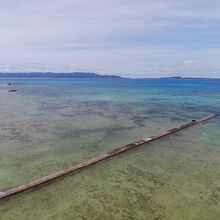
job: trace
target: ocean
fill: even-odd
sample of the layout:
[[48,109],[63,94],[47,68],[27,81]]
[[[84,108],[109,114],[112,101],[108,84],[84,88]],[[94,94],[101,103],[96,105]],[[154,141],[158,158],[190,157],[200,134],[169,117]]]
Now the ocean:
[[[0,192],[8,189],[102,154],[116,148],[161,132],[198,118],[215,113],[220,113],[220,80],[214,79],[78,79],[15,78],[0,78]],[[150,144],[145,145],[105,161],[44,186],[36,188],[0,201],[0,220],[14,219],[19,220],[47,220],[51,219],[68,220],[157,220],[161,219],[174,220],[188,219],[209,220],[220,219],[220,121],[218,117],[209,122],[190,128]],[[7,92],[14,88],[17,92]],[[12,82],[11,86],[6,84]]]

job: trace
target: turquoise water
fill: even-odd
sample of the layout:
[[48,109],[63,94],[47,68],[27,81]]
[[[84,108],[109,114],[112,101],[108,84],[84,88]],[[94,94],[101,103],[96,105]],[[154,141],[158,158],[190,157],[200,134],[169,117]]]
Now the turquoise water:
[[[0,79],[0,141],[0,192],[7,189],[93,157],[125,144],[141,139],[203,116],[214,113],[220,113],[220,80],[163,79],[133,80],[126,79],[120,80],[88,79],[11,79]],[[220,219],[220,123],[218,118],[209,122],[181,132],[172,136],[121,155],[45,186],[37,188],[4,200],[0,201],[0,219],[120,219]],[[17,93],[8,93],[8,89],[18,89]],[[12,86],[6,85],[10,81]]]

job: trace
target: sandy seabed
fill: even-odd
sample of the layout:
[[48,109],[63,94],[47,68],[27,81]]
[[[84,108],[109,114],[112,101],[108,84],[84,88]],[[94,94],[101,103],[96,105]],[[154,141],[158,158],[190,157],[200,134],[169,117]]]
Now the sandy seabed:
[[[103,83],[90,85],[89,89],[86,83],[75,82],[67,84],[44,84],[18,83],[13,86],[19,91],[15,93],[8,93],[6,85],[0,83],[0,192],[10,188],[96,156],[115,148],[171,128],[195,118],[217,112],[220,108],[220,89],[208,85],[204,87],[193,86],[188,89],[171,88],[169,84],[162,87],[145,84],[139,87],[130,85],[107,85]],[[220,123],[218,119],[189,129],[151,144],[146,145],[98,164],[52,183],[0,201],[0,220],[14,219],[18,220],[33,219],[72,219],[76,220],[87,219],[101,220],[105,219],[114,220],[183,219],[214,220],[220,218]]]

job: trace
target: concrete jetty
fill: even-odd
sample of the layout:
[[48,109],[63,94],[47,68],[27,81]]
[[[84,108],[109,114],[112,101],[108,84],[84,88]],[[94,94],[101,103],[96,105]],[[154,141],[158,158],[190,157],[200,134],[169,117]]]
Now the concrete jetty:
[[3,199],[14,195],[23,192],[27,190],[52,181],[60,177],[65,176],[76,171],[86,168],[92,165],[117,155],[125,152],[129,150],[150,142],[155,141],[164,137],[170,135],[187,128],[209,120],[214,118],[218,116],[214,113],[213,115],[209,115],[205,117],[201,118],[197,120],[193,120],[190,122],[171,129],[154,136],[151,136],[147,138],[140,140],[119,148],[115,149],[100,156],[95,157],[89,160],[82,163],[77,164],[70,167],[40,178],[38,179],[24,184],[7,190],[3,192],[0,192],[0,199]]

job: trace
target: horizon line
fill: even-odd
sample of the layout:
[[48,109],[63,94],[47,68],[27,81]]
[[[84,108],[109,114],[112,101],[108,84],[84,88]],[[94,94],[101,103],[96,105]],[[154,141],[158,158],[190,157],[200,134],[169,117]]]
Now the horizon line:
[[[117,74],[111,73],[101,73],[85,71],[81,71],[65,72],[47,71],[43,71],[19,72],[14,71],[16,72],[11,71],[13,72],[0,72],[0,77],[15,77],[13,76],[2,76],[1,74],[7,75],[8,74],[14,74],[12,75],[21,74],[55,74],[53,75],[60,74],[58,78],[62,78],[61,73],[66,75],[63,78],[67,78],[67,75],[70,74],[93,74],[97,76],[97,78],[105,77],[108,78],[112,77],[117,77],[123,79],[167,79],[171,78],[180,79],[220,79],[220,77],[200,77],[186,76],[176,75],[164,76],[152,77],[148,76],[144,77],[136,77],[122,76]],[[36,78],[39,77],[46,77],[51,78],[47,76],[31,76]],[[27,76],[16,76],[23,78]],[[93,78],[91,77],[85,77],[85,76],[81,78]],[[76,78],[80,78],[79,76]],[[73,76],[70,77],[73,78]],[[30,75],[29,77],[31,77]]]

